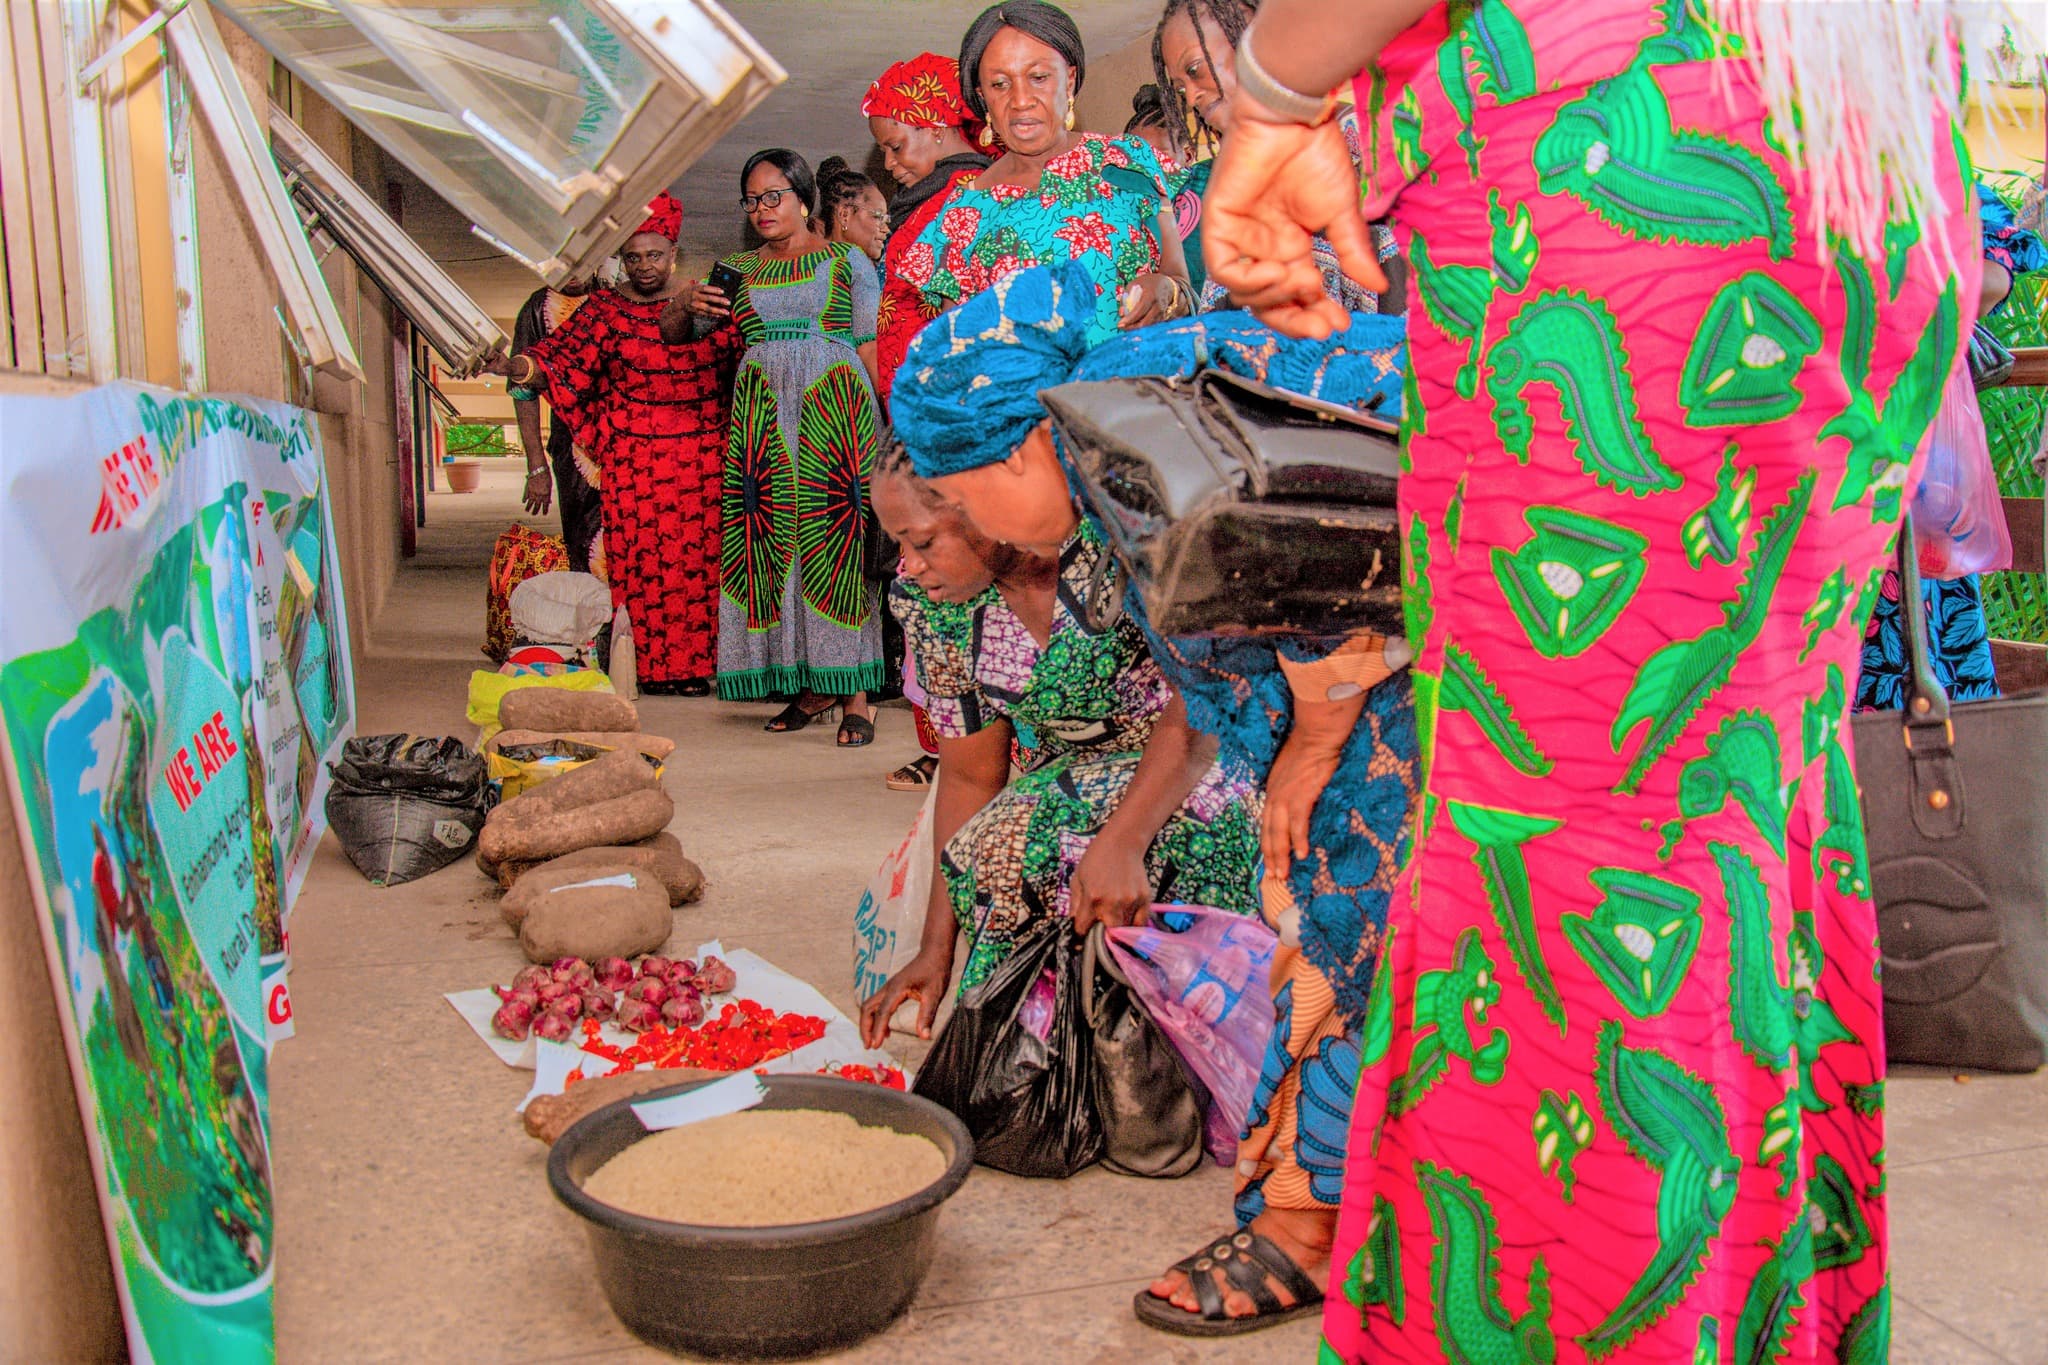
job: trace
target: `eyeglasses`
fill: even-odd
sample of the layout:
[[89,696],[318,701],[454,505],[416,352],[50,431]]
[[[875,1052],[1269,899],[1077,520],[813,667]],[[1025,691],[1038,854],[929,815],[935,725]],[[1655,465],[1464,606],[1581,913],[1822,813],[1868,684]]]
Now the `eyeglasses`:
[[792,195],[796,192],[788,187],[769,190],[758,195],[743,195],[740,202],[744,212],[750,214],[756,211],[757,207],[766,207],[772,210],[778,206],[784,197]]

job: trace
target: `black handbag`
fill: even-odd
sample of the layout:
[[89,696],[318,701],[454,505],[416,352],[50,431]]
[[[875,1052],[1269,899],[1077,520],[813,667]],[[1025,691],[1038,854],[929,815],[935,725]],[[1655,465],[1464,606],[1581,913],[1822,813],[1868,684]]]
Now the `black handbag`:
[[1391,635],[1403,634],[1400,540],[1395,505],[1399,468],[1398,427],[1376,415],[1278,390],[1218,369],[1204,369],[1189,379],[1135,378],[1063,384],[1040,393],[1068,452],[1077,481],[1144,602],[1151,624],[1162,635],[1203,636],[1270,630],[1328,636],[1371,630]]
[[1926,616],[1910,525],[1900,535],[1901,594],[1910,677],[1906,711],[1859,714],[1852,726],[1879,934],[1887,1053],[1892,1062],[2015,1072],[2036,1070],[2048,1052],[2048,688],[1992,700],[1953,704],[1931,670]]
[[1092,1048],[1094,1105],[1103,1137],[1102,1165],[1120,1174],[1170,1179],[1190,1173],[1201,1163],[1208,1089],[1185,1065],[1174,1046],[1145,1009],[1109,952],[1104,929],[1099,923],[1090,929],[1083,955],[1082,990]]

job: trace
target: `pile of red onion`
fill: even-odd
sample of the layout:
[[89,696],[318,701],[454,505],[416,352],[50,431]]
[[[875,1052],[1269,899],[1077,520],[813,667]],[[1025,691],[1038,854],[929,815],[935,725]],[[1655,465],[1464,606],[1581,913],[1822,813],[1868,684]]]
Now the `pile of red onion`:
[[604,958],[593,964],[574,957],[560,958],[549,967],[531,966],[521,970],[508,986],[493,987],[503,1002],[492,1018],[493,1030],[513,1042],[532,1036],[559,1042],[569,1040],[580,1019],[608,1021],[637,1034],[659,1027],[673,1028],[696,1025],[705,1018],[704,996],[729,993],[735,985],[734,969],[713,955],[701,963],[649,954],[636,964],[619,957]]

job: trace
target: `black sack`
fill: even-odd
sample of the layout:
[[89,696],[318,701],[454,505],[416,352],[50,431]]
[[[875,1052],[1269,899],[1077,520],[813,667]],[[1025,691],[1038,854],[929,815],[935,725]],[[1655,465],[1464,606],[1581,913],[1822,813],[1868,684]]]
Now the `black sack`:
[[1103,1166],[1122,1175],[1174,1179],[1192,1172],[1204,1159],[1205,1116],[1210,1100],[1208,1089],[1188,1068],[1167,1036],[1153,1019],[1113,959],[1100,923],[1090,929],[1083,956],[1087,1016],[1091,1034],[1095,1106],[1104,1137]]
[[340,761],[329,766],[333,781],[326,799],[326,816],[351,863],[375,886],[397,885],[422,877],[458,859],[472,847],[492,803],[487,762],[456,738],[390,734],[347,740]]
[[1900,593],[1910,675],[1905,712],[1867,712],[1853,718],[1853,736],[1880,950],[1886,1048],[1888,1061],[2007,1072],[2031,1072],[2048,1059],[2048,689],[1969,703],[1952,703],[1932,671],[1925,609],[1910,521],[1899,538]]
[[[1071,920],[1054,917],[1020,939],[1007,960],[962,999],[919,1071],[913,1090],[959,1116],[973,1137],[977,1163],[1023,1177],[1066,1178],[1099,1160],[1104,1142],[1091,1095],[1093,1063],[1078,949]],[[1026,1023],[1026,1010],[1047,1031],[1044,1037]]]

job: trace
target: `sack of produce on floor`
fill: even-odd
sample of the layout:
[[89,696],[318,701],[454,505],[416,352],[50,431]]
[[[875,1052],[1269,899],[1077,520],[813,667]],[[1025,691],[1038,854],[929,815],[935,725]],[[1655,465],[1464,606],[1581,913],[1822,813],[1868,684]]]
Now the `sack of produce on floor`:
[[396,885],[422,877],[460,858],[477,840],[493,799],[485,760],[455,738],[388,734],[351,739],[345,743],[341,760],[329,766],[333,781],[326,799],[326,815],[349,860],[376,886]]
[[1093,1100],[1093,1058],[1078,945],[1070,919],[1050,918],[1016,942],[1010,957],[960,1000],[956,1013],[937,1037],[913,1089],[959,1116],[974,1139],[977,1163],[1025,1177],[1065,1178],[1101,1159],[1104,1138]]
[[598,658],[598,638],[612,620],[614,610],[610,588],[600,579],[588,573],[560,571],[531,576],[514,588],[509,601],[513,658],[527,646],[555,647],[566,652],[569,661],[590,667],[603,667]]
[[568,554],[562,538],[549,536],[521,523],[513,523],[495,542],[488,578],[484,653],[495,665],[505,662],[514,640],[510,606],[512,593],[524,581],[540,574],[568,570]]
[[[472,673],[468,691],[466,717],[482,729],[481,741],[486,742],[502,728],[544,729],[553,732],[574,729],[638,729],[637,711],[631,724],[617,724],[620,713],[615,708],[602,711],[614,719],[605,725],[557,726],[538,726],[501,721],[502,703],[521,690],[540,690],[567,695],[610,693],[612,685],[608,676],[595,670],[583,669],[552,676],[530,672],[513,675],[481,670]],[[632,704],[619,699],[628,708]]]
[[[499,864],[497,875],[500,887],[512,892],[529,872],[613,865],[624,866],[649,874],[662,883],[672,908],[697,900],[703,891],[703,871],[683,853],[677,838],[666,831],[632,845],[599,846],[578,850],[544,862],[514,862]],[[508,896],[504,912],[508,922],[517,928]]]

